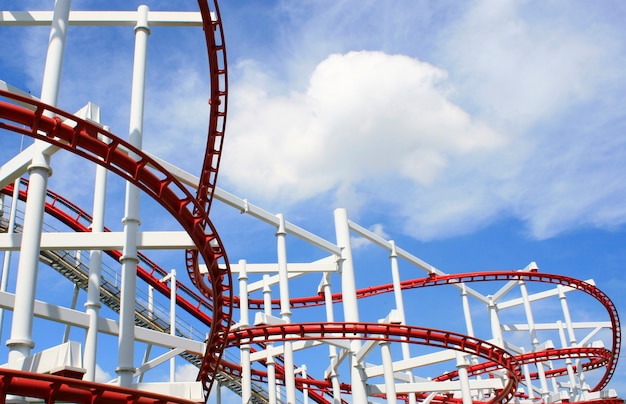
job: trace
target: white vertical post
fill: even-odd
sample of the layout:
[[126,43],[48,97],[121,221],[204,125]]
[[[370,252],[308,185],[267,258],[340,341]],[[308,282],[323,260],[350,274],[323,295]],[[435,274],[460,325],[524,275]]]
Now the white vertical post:
[[[86,333],[84,355],[84,364],[86,372],[84,377],[86,381],[95,381],[95,376],[97,359],[96,356],[98,341],[98,326],[99,312],[101,307],[100,298],[100,280],[102,268],[102,250],[91,250],[88,280],[87,299],[85,306],[86,313],[89,317],[89,325]],[[96,234],[104,232],[104,223],[106,199],[107,171],[103,166],[96,165],[94,192],[93,215],[91,229],[92,233]]]
[[463,404],[472,404],[473,400],[472,400],[470,387],[468,374],[467,369],[468,365],[466,361],[465,357],[462,353],[458,352],[456,353],[457,367],[458,374],[461,390],[462,400]]
[[[176,279],[176,272],[173,268],[169,274],[160,280],[162,282],[170,282],[170,335],[175,337],[176,333],[176,296],[177,292],[176,290],[177,286]],[[176,364],[175,357],[170,358],[170,383],[174,383],[175,381]]]
[[216,380],[216,387],[215,391],[216,393],[216,404],[222,404],[222,398],[221,389],[222,387],[220,382],[218,381],[220,380]]
[[[531,308],[527,289],[524,281],[520,281],[519,284],[528,325],[529,326],[529,330],[533,352],[536,351],[539,342],[537,337],[533,314]],[[544,399],[547,399],[549,394],[549,390],[547,382],[543,362],[537,362],[536,367],[538,372],[541,389],[541,393]]]
[[503,348],[503,338],[500,320],[499,319],[498,310],[496,302],[493,299],[492,295],[487,296],[488,302],[488,313],[490,321],[491,326],[492,336],[495,341],[495,344]]
[[[152,345],[153,344],[148,344],[145,351],[144,352],[144,356],[142,362],[142,364],[144,364],[148,362],[150,356]],[[145,372],[141,372],[138,377],[138,383],[142,383]]]
[[[473,337],[475,336],[469,301],[466,284],[464,282],[461,286],[461,293],[463,310],[466,327],[467,331],[467,335]],[[472,359],[475,363],[479,363],[476,355],[473,355]],[[482,396],[482,391],[479,391],[477,396],[480,400]],[[476,379],[480,381],[481,376],[477,374]]]
[[[333,390],[333,404],[342,404],[341,395],[341,390],[339,380],[339,375],[337,372],[337,351],[335,346],[329,343],[330,374],[329,377],[330,377]],[[331,286],[329,273],[324,273],[322,284],[325,302],[326,313],[327,321],[330,323],[334,322],[334,317]]]
[[[401,285],[397,251],[395,241],[390,240],[391,248],[390,257],[392,277],[396,307],[402,323],[404,326],[406,323],[406,318]],[[401,345],[403,360],[410,360],[410,349],[409,344],[403,342]],[[416,397],[414,393],[409,393],[408,396],[409,400],[409,404],[416,404]],[[411,383],[414,382],[414,376],[411,370],[407,370],[406,373]]]
[[154,319],[154,287],[150,285],[148,285],[148,315],[151,320]]
[[[171,294],[170,301],[170,335],[175,336],[176,334],[176,299],[177,289],[176,272],[173,268],[171,271],[172,277],[170,281]],[[170,382],[175,382],[176,362],[176,357],[170,358]]]
[[[267,358],[266,362],[268,377],[268,398],[269,404],[277,404],[277,389],[275,367],[275,361],[272,353],[272,349],[274,345],[271,341],[266,344]],[[271,294],[271,289],[269,283],[269,275],[263,275],[263,287],[264,309],[264,314],[271,315],[272,311]]]
[[[557,288],[562,309],[568,334],[568,341],[565,338],[563,327],[558,328],[562,334],[561,338],[563,347],[574,347],[577,343],[577,339],[575,335],[570,313],[566,298],[564,289],[562,285],[558,285]],[[566,361],[571,387],[570,390],[572,395],[577,394],[578,392],[578,385],[576,382],[576,374],[573,367],[572,361],[569,357]]]
[[[14,233],[17,210],[17,204],[19,197],[20,178],[17,178],[14,182],[14,186],[9,216],[9,220],[7,230],[7,234]],[[0,285],[0,291],[5,292],[7,289],[10,271],[11,251],[4,251],[2,274]],[[4,322],[4,309],[0,308],[0,336],[2,333]]]
[[[78,299],[80,288],[77,284],[75,284],[73,290],[73,295],[71,303],[71,310],[75,310]],[[69,341],[69,337],[71,330],[71,324],[67,324],[65,330],[63,338],[63,343],[67,342]]]
[[[347,211],[341,208],[334,211],[337,245],[342,251],[340,263],[341,271],[342,287],[344,318],[346,322],[351,322],[355,323],[359,322],[359,318],[354,270],[350,238],[350,232]],[[361,347],[361,342],[355,339],[350,342],[351,348],[350,361],[352,392],[353,402],[358,403],[367,403],[366,381],[366,377],[355,356]]]
[[[308,385],[307,383],[303,383],[302,394],[303,392],[303,404],[308,404],[309,402],[309,392]],[[305,381],[306,380],[308,376],[307,371],[307,367],[304,363],[301,368],[302,372],[302,377]]]
[[381,354],[386,392],[387,403],[392,404],[397,404],[397,399],[395,387],[395,381],[393,368],[393,364],[390,347],[390,342],[384,341],[380,343]]
[[[280,297],[281,319],[287,323],[291,323],[291,317],[288,270],[287,263],[286,240],[285,220],[283,214],[278,214],[279,224],[276,234],[277,240],[278,270]],[[284,374],[287,403],[296,403],[296,394],[294,368],[293,347],[291,341],[284,341]]]
[[[137,265],[139,261],[137,253],[136,238],[140,223],[139,210],[140,190],[128,182],[126,188],[125,215],[122,221],[125,235],[123,254],[120,260],[122,267],[122,279],[120,317],[120,327],[118,347],[118,366],[116,370],[118,377],[118,384],[123,387],[130,387],[133,381],[134,367],[134,325],[136,290],[136,279]],[[138,18],[135,30],[135,46],[130,113],[129,142],[140,149],[142,145],[147,49],[147,40],[150,33],[148,22],[148,7],[142,4],[138,9]]]
[[[15,362],[28,356],[34,345],[32,338],[33,317],[40,248],[40,237],[43,227],[44,205],[48,179],[51,174],[49,156],[44,154],[43,149],[47,144],[42,141],[35,141],[32,160],[28,169],[30,177],[28,192],[28,197],[25,209],[21,248],[19,257],[14,308],[10,339],[6,342],[9,349],[9,366],[14,366]],[[57,0],[55,4],[44,71],[41,96],[42,102],[55,106],[57,105],[61,76],[71,0]]]
[[[522,369],[527,388],[527,394],[530,400],[532,400],[536,397],[534,391],[530,368],[528,364],[524,363],[522,366]],[[522,353],[526,353],[523,347],[522,349]]]
[[[240,327],[245,328],[250,326],[249,314],[248,291],[248,278],[246,266],[246,260],[240,260],[239,286],[240,304]],[[241,355],[242,377],[241,376],[242,390],[242,403],[247,403],[251,401],[252,394],[251,383],[251,377],[250,346],[249,344],[242,344],[240,347]]]
[[468,295],[466,285],[462,283],[462,289],[461,293],[464,317],[466,325],[467,333],[470,336],[474,337],[474,330],[473,325],[469,303]]

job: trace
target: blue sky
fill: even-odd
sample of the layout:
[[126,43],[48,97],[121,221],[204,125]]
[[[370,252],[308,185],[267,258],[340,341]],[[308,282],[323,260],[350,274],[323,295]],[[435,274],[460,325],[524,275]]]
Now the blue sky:
[[[626,181],[622,178],[626,167],[626,48],[624,43],[626,7],[623,2],[436,1],[285,1],[259,2],[236,0],[221,5],[227,44],[230,84],[229,114],[219,186],[272,212],[284,212],[289,220],[333,240],[332,210],[344,206],[354,221],[377,231],[433,265],[448,273],[497,269],[519,269],[536,260],[541,271],[594,280],[613,299],[621,313],[625,308],[623,267],[626,263]],[[206,54],[199,31],[155,27],[150,37],[145,149],[195,174],[201,165],[207,116]],[[115,134],[127,133],[133,36],[131,29],[71,27],[59,107],[73,112],[90,100],[101,106],[104,119]],[[48,28],[1,27],[0,32],[0,79],[39,95]],[[51,185],[68,197],[91,207],[89,188],[72,186],[74,179],[62,174],[76,169],[77,160],[57,158]],[[231,262],[250,254],[254,260],[269,262],[276,258],[254,245],[254,224],[251,237],[223,230]],[[52,2],[4,1],[3,8],[10,10],[52,8]],[[111,8],[111,1],[73,1],[73,9]],[[611,384],[623,396],[626,386],[623,363]],[[166,1],[149,2],[152,10],[173,10]],[[193,1],[176,1],[176,9],[196,9]],[[140,2],[124,1],[121,8],[133,11]],[[218,228],[228,228],[229,218],[215,218]],[[2,161],[14,152],[3,147]]]

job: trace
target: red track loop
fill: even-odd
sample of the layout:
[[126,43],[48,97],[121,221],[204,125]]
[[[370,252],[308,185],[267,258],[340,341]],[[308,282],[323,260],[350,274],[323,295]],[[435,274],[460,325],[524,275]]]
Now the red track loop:
[[[212,227],[208,217],[213,197],[221,156],[227,109],[227,67],[224,34],[217,0],[212,1],[213,11],[206,0],[199,0],[198,3],[202,17],[208,55],[210,72],[210,111],[207,144],[196,197],[198,203],[194,207],[193,216],[202,218],[199,224],[201,228]],[[200,370],[199,379],[208,383],[205,391],[210,392],[213,381],[213,376],[218,371],[226,335],[230,326],[233,309],[223,303],[229,301],[232,293],[231,275],[225,252],[218,237],[215,242],[209,241],[207,246],[216,259],[208,261],[203,257],[210,273],[216,274],[217,279],[212,283],[215,290],[206,292],[221,297],[213,300],[214,311],[228,314],[220,317],[213,317],[214,324],[211,328],[212,332],[207,341],[207,352]],[[199,250],[186,250],[186,260],[188,273],[194,284],[201,275],[198,271],[199,265]]]
[[496,394],[488,403],[503,403],[512,399],[516,391],[521,375],[521,368],[519,362],[506,350],[482,340],[465,335],[452,332],[420,327],[395,324],[365,323],[301,323],[295,324],[267,325],[240,329],[231,332],[228,337],[228,346],[239,346],[243,344],[278,341],[333,339],[340,338],[367,340],[379,340],[393,342],[404,342],[455,350],[478,356],[496,364],[498,369],[505,369],[508,373],[508,381],[504,388]]
[[[616,356],[604,348],[579,347],[558,349],[522,354],[515,357],[520,364],[526,364],[549,360],[572,358],[589,358],[589,362],[582,364],[583,369],[589,370],[605,366]],[[88,232],[92,217],[70,201],[49,190],[47,192],[46,211],[76,231]],[[192,302],[185,300],[179,292],[177,296],[179,305],[209,326],[212,318],[205,312],[210,311],[211,304],[194,293],[183,284],[179,284],[179,289],[192,298]],[[170,296],[166,285],[156,281],[167,273],[156,264],[140,254],[142,261],[150,271],[138,267],[138,275],[165,295]],[[438,286],[457,283],[460,278],[467,279],[468,274],[421,278],[402,282],[403,289],[431,286]],[[479,274],[480,280],[519,280],[521,275],[531,276],[536,279],[538,273],[508,272],[503,272]],[[304,379],[296,378],[296,385],[301,388],[306,384],[311,394],[316,389],[322,394],[330,392],[330,383],[324,380]],[[542,279],[556,277],[562,280],[558,282],[554,281],[549,282],[570,286],[580,290],[594,290],[594,286],[574,279],[557,275],[539,274]],[[470,375],[475,375],[493,370],[499,366],[491,361],[469,366],[467,370]],[[365,297],[392,291],[388,284],[364,289],[357,292],[360,297]],[[241,375],[241,367],[235,363],[223,362],[221,369],[232,375]],[[544,371],[547,377],[555,377],[567,373],[567,368],[558,368]],[[267,383],[267,373],[253,369],[253,380]],[[433,379],[439,381],[456,379],[459,375],[455,370]],[[12,194],[13,186],[9,185],[2,191],[8,194]],[[115,258],[119,258],[120,251],[106,251]],[[350,385],[343,385],[343,392],[350,393]],[[20,189],[19,197],[25,200],[26,192]],[[588,293],[594,296],[602,294],[598,291]],[[340,301],[342,295],[335,295],[335,301]],[[313,399],[318,402],[325,402],[318,396]],[[539,376],[534,372],[530,377],[534,379]],[[619,321],[611,321],[615,325],[619,325]],[[283,374],[283,369],[279,369],[278,374]],[[318,296],[314,296],[308,299],[315,300]],[[608,309],[609,314],[616,311]],[[28,184],[23,179],[22,184]],[[205,310],[198,310],[201,306]]]
[[207,47],[210,71],[210,89],[211,93],[209,101],[210,107],[209,124],[206,150],[197,193],[198,200],[202,203],[207,213],[209,213],[218,174],[226,120],[227,108],[228,81],[227,72],[227,62],[224,35],[219,8],[216,0],[212,2],[214,10],[214,18],[211,17],[211,11],[207,1],[198,1],[203,21],[203,25]]
[[60,402],[72,402],[88,404],[97,403],[119,403],[123,402],[137,404],[198,404],[193,401],[145,391],[136,390],[113,385],[90,382],[65,377],[1,368],[0,373],[0,390],[3,394],[3,398],[8,394],[28,397],[39,398],[48,403]]
[[[208,269],[208,281],[200,272],[197,259],[194,267],[189,271],[192,282],[213,304],[213,325],[210,330],[206,353],[200,375],[207,395],[212,385],[213,376],[219,364],[232,315],[231,308],[223,305],[224,298],[231,298],[232,290],[232,281],[227,258],[220,239],[203,207],[189,191],[179,181],[156,162],[134,146],[95,125],[56,108],[51,107],[34,100],[4,91],[0,91],[0,97],[31,105],[35,111],[7,102],[0,101],[0,128],[42,140],[72,152],[95,163],[99,164],[135,185],[164,207],[182,226],[189,234],[206,264]],[[57,115],[53,119],[46,114]],[[221,264],[218,268],[218,260]]]
[[[46,190],[45,211],[76,232],[89,232],[93,217],[72,202],[50,190]],[[211,302],[198,295],[183,283],[177,282],[178,291],[176,298],[177,305],[208,326],[212,325],[210,314],[213,310]],[[137,273],[139,277],[165,296],[170,297],[170,290],[167,283],[158,281],[169,273],[139,251],[138,254],[141,265],[137,265]],[[303,382],[299,387],[305,384],[312,386],[322,386],[318,392],[309,389],[310,398],[316,402],[325,404],[329,401],[325,400],[322,394],[330,394],[330,383],[326,381],[320,381],[308,376]],[[233,375],[241,376],[241,366],[222,359],[220,370]],[[285,368],[280,365],[282,359],[277,355],[275,365],[277,374],[284,377]],[[28,181],[21,178],[21,183],[27,189],[20,189],[18,195],[21,200],[26,200]],[[116,250],[108,250],[104,252],[118,261],[123,252]],[[266,381],[267,373],[254,371],[255,381]],[[8,184],[1,192],[9,195],[13,195],[13,184]],[[349,393],[349,387],[343,391]]]
[[[543,351],[526,353],[515,356],[516,360],[522,365],[546,361],[575,358],[587,358],[591,360],[581,366],[586,370],[594,369],[605,365],[613,355],[609,350],[602,348],[585,347],[575,348],[551,349]],[[468,375],[473,376],[491,371],[496,364],[487,362],[469,366],[467,369]],[[455,370],[432,379],[435,381],[454,380],[458,378],[458,371]],[[557,376],[567,372],[567,368],[559,368],[546,371],[546,376]],[[535,379],[539,376],[536,373],[532,373],[530,378]]]
[[[402,290],[465,283],[499,281],[518,281],[548,283],[569,287],[583,292],[593,297],[603,305],[608,313],[612,327],[613,333],[611,356],[608,360],[605,374],[592,391],[597,391],[603,389],[611,379],[615,371],[621,348],[621,333],[620,322],[617,310],[610,298],[598,288],[581,280],[561,275],[549,274],[534,272],[506,271],[490,271],[473,273],[443,275],[439,276],[433,275],[427,277],[401,281]],[[290,301],[292,308],[299,308],[315,306],[324,304],[324,297],[320,295],[306,297],[295,298]],[[394,291],[392,283],[374,286],[358,290],[357,295],[358,299]],[[263,299],[250,299],[250,307],[263,307]],[[332,294],[332,302],[336,303],[342,301],[342,293]],[[271,304],[279,304],[274,299]]]

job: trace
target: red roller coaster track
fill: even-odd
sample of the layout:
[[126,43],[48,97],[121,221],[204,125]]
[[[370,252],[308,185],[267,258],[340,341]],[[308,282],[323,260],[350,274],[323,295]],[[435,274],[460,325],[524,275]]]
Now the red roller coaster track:
[[[231,274],[225,249],[209,217],[220,164],[227,110],[227,70],[224,34],[217,2],[199,1],[207,47],[210,73],[210,117],[205,154],[196,196],[157,162],[142,151],[98,126],[59,109],[29,98],[0,90],[0,129],[24,135],[50,143],[102,166],[138,187],[165,208],[181,225],[198,248],[185,252],[189,277],[202,296],[189,289],[185,291],[194,301],[178,298],[179,304],[210,327],[206,349],[199,375],[207,395],[211,390],[215,374],[221,369],[239,375],[241,367],[221,360],[225,348],[245,344],[261,344],[278,341],[340,339],[378,340],[416,344],[455,350],[483,358],[485,362],[467,367],[471,375],[499,370],[507,372],[506,385],[492,396],[488,402],[507,402],[514,398],[522,374],[521,366],[528,363],[565,358],[585,358],[589,361],[582,365],[586,369],[605,367],[606,371],[594,390],[603,389],[614,374],[621,347],[621,328],[616,308],[608,297],[594,286],[570,277],[532,272],[502,271],[435,276],[402,281],[401,288],[410,289],[464,283],[496,281],[514,281],[537,282],[566,286],[584,292],[599,301],[608,312],[613,334],[611,351],[601,348],[577,348],[557,349],[514,355],[502,348],[474,337],[447,331],[407,325],[370,323],[309,323],[269,325],[231,330],[233,308],[237,308],[241,300],[233,296]],[[83,402],[185,403],[189,401],[146,392],[61,377],[4,369],[0,373],[0,387],[3,395],[12,394],[41,398],[49,402],[57,400]],[[64,216],[63,211],[50,202],[45,208],[77,231],[87,231],[88,226],[80,223],[89,215]],[[163,293],[167,293],[167,286],[155,281],[154,271],[162,275],[160,267],[152,263],[149,270],[140,270],[139,275]],[[324,304],[321,295],[290,299],[292,308],[302,308]],[[393,291],[393,285],[386,284],[357,291],[358,298],[363,298]],[[330,388],[327,380],[297,379],[297,386],[314,386],[324,393]],[[456,379],[459,373],[453,371],[434,379],[439,381]],[[262,299],[250,299],[250,308],[263,308]],[[266,374],[255,370],[253,377],[264,381]],[[552,369],[548,375],[555,376],[563,373],[565,369]],[[207,265],[207,275],[200,272],[201,260]],[[341,302],[342,294],[334,294],[332,302]],[[453,401],[441,396],[435,402]],[[319,402],[325,402],[320,394],[314,398]],[[350,385],[342,385],[344,391],[350,391]],[[271,305],[277,306],[280,301],[274,300]],[[144,263],[151,263],[147,258],[143,257]]]

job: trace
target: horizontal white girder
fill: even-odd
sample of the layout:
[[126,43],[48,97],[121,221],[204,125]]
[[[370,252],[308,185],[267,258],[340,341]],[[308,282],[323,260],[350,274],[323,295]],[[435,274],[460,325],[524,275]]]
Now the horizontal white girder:
[[[198,355],[204,355],[206,347],[204,343],[180,337],[141,327],[135,326],[135,340],[146,343],[168,348],[180,348],[190,353]],[[60,306],[47,303],[37,300],[34,307],[34,316],[37,317],[85,329],[89,328],[89,315],[83,312]],[[98,331],[107,334],[115,336],[119,335],[119,322],[109,319],[100,317],[98,324]],[[13,310],[15,295],[7,292],[0,292],[0,308],[4,309]]]
[[[452,350],[443,350],[440,351],[394,362],[392,368],[394,372],[403,371],[448,361],[455,360],[459,352]],[[382,376],[384,372],[382,364],[378,366],[373,366],[365,368],[365,372],[368,377]]]
[[[350,229],[362,237],[384,249],[392,251],[392,243],[373,232],[354,222],[349,220],[349,225]],[[429,264],[415,256],[400,248],[396,247],[395,250],[397,256],[422,269],[428,273],[432,273],[438,275],[444,275],[444,272]],[[460,284],[453,284],[452,286],[465,291],[469,295],[486,304],[489,302],[485,296],[466,285]]]
[[[270,355],[275,357],[280,355],[284,355],[284,345],[273,346],[273,347],[262,350],[257,351],[250,354],[250,358],[251,362],[253,362],[267,359]],[[302,340],[300,341],[294,341],[292,344],[292,348],[293,352],[321,345],[323,343],[319,341],[309,340]]]
[[[321,262],[317,261],[310,263],[288,263],[289,271],[292,272],[299,272],[303,273],[308,272],[318,272],[322,273],[327,272],[337,272],[337,264],[334,262]],[[254,264],[246,263],[246,274],[257,273],[266,274],[271,273],[278,273],[278,264]],[[232,273],[240,273],[241,271],[242,265],[238,264],[231,264],[230,266]],[[250,289],[252,284],[249,284],[249,291]],[[278,282],[272,282],[269,284],[276,283]]]
[[[577,329],[594,329],[599,327],[606,328],[611,328],[612,326],[610,321],[600,321],[596,322],[572,322],[572,328]],[[529,324],[503,324],[501,330],[511,332],[522,331],[526,331],[530,330]],[[558,323],[537,323],[533,325],[535,330],[558,330],[564,326],[562,324],[560,327]]]
[[[41,233],[41,250],[122,250],[124,243],[124,232],[113,232],[95,233],[87,232],[83,233],[69,232],[61,232],[57,233]],[[171,250],[196,249],[196,247],[187,233],[182,231],[178,232],[167,231],[159,232],[141,232],[137,233],[137,248],[143,250]],[[0,235],[0,250],[11,250],[15,251],[20,249],[22,233],[4,233]]]
[[[447,381],[437,382],[429,381],[414,383],[400,383],[395,385],[396,394],[397,393],[401,394],[415,392],[453,392],[461,390],[460,381]],[[503,389],[503,384],[501,379],[493,378],[493,379],[469,380],[471,390],[494,389]],[[386,394],[386,388],[384,384],[373,384],[368,386],[368,394]]]
[[[69,20],[69,25],[96,26],[132,26],[136,25],[138,17],[138,11],[70,11]],[[150,26],[202,26],[201,13],[195,12],[149,11],[148,16],[148,22]],[[45,26],[51,24],[53,13],[52,11],[2,11],[0,15],[0,25],[15,26]]]
[[[247,214],[275,227],[279,227],[279,220],[277,216],[247,201],[227,192],[216,186],[213,196],[217,200],[239,210],[243,213]],[[285,229],[287,233],[295,236],[332,254],[339,256],[341,255],[341,250],[337,245],[314,234],[286,220]],[[184,184],[192,187],[196,189],[199,182],[199,178],[154,155],[146,153]]]
[[[558,285],[552,289],[528,295],[529,302],[538,301],[551,297],[555,297],[559,295],[559,286],[561,286],[564,293],[566,293],[577,290],[571,287]],[[522,298],[515,298],[510,300],[497,303],[498,310],[501,310],[521,305],[524,303]],[[595,285],[594,279],[589,279],[584,281],[591,285]]]

